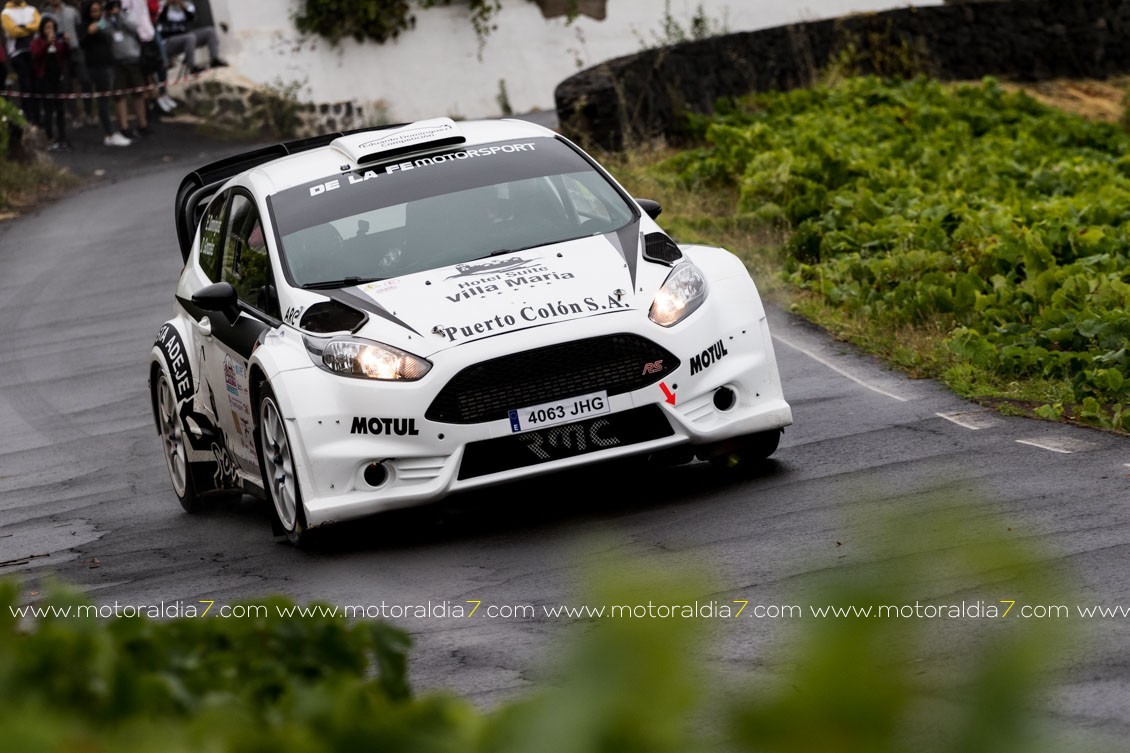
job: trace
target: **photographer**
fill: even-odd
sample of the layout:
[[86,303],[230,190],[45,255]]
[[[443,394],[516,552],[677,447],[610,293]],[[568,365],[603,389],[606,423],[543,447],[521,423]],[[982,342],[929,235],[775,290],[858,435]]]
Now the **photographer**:
[[45,16],[41,24],[39,34],[31,41],[30,52],[37,94],[45,95],[42,105],[42,121],[49,143],[48,150],[70,149],[70,145],[66,138],[66,108],[62,95],[67,92],[66,77],[70,49],[65,37],[59,34],[56,19],[52,16]]
[[[71,5],[60,0],[48,0],[43,4],[42,15],[44,19],[54,18],[58,25],[58,35],[66,40],[69,50],[69,60],[67,74],[69,91],[90,93],[92,89],[90,78],[86,68],[84,52],[79,45],[80,36],[79,31],[82,21],[79,11]],[[72,100],[68,103],[68,109],[75,120],[76,127],[83,125],[83,114],[85,110],[86,120],[93,120],[93,101],[88,98],[80,101]]]

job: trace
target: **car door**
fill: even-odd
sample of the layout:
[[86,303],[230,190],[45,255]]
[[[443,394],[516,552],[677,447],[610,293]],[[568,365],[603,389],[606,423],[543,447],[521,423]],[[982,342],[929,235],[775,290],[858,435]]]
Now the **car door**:
[[239,189],[233,189],[227,198],[222,237],[215,250],[219,255],[214,272],[218,280],[232,285],[238,295],[238,311],[233,321],[223,312],[209,312],[210,335],[202,339],[205,361],[202,368],[209,390],[208,402],[222,437],[213,451],[227,481],[235,481],[237,468],[257,477],[258,469],[254,440],[254,409],[250,396],[248,360],[264,331],[281,323],[271,270],[270,257],[258,209],[251,195]]

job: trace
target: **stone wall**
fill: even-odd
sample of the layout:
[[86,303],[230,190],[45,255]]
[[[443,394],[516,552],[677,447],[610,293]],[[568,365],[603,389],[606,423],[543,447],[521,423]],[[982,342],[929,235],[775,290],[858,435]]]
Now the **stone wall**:
[[186,109],[215,128],[241,134],[257,133],[270,138],[290,139],[364,127],[382,122],[382,114],[378,109],[369,113],[361,103],[345,102],[315,104],[297,101],[297,93],[206,76],[176,88],[173,93],[185,103]]
[[1130,0],[1017,0],[903,9],[721,36],[618,58],[586,70],[560,83],[554,96],[563,132],[585,143],[616,150],[633,141],[661,134],[676,137],[686,112],[709,113],[717,100],[757,91],[787,89],[811,84],[834,60],[841,59],[846,50],[865,72],[892,57],[911,58],[921,71],[945,80],[975,80],[987,75],[1028,81],[1059,77],[1102,77],[1130,71]]

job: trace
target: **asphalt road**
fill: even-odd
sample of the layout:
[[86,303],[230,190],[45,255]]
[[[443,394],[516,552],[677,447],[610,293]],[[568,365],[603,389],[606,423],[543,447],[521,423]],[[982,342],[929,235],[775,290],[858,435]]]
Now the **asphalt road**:
[[[537,606],[585,603],[589,575],[633,563],[646,568],[695,569],[708,576],[703,601],[742,599],[761,605],[812,605],[828,575],[871,573],[885,564],[900,573],[914,563],[945,562],[958,544],[1025,545],[1062,604],[1130,605],[1129,441],[1099,432],[997,415],[963,402],[930,381],[908,381],[780,311],[772,316],[778,359],[796,422],[763,472],[748,480],[723,480],[702,464],[660,470],[616,468],[533,481],[382,517],[335,532],[315,552],[298,551],[271,538],[266,506],[253,500],[191,516],[181,511],[170,489],[147,403],[145,361],[157,328],[169,316],[179,265],[170,206],[185,169],[233,147],[189,144],[187,158],[144,160],[31,216],[0,225],[0,574],[20,578],[30,595],[49,573],[86,588],[100,604],[231,602],[272,592],[342,605],[453,603]],[[530,619],[401,619],[417,641],[411,671],[417,688],[449,687],[486,707],[546,683],[547,666],[571,620],[541,617]],[[1040,696],[1044,723],[1070,740],[1121,741],[1130,731],[1130,681],[1127,619],[1082,619],[1063,619],[1073,638],[1053,658],[1053,686]],[[707,653],[710,665],[730,675],[786,672],[778,647],[811,619],[738,619],[717,627]],[[1025,599],[1028,594],[1009,572],[988,561],[966,573],[942,566],[928,578],[904,585],[907,598],[936,603]],[[1029,621],[936,620],[916,659],[930,674],[956,674],[938,700],[958,697],[966,646],[985,635],[1030,629]],[[915,523],[932,499],[941,499],[955,525],[942,544],[925,529],[886,538],[887,550],[873,548],[876,515]]]

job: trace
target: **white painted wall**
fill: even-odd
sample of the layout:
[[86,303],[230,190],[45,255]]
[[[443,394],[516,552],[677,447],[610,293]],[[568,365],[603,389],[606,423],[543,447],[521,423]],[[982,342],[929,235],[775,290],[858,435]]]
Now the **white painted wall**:
[[[608,16],[603,22],[582,16],[568,26],[562,18],[544,20],[537,5],[527,0],[505,0],[497,19],[498,29],[489,37],[481,55],[464,5],[417,11],[417,28],[403,32],[398,40],[382,45],[345,40],[335,49],[320,37],[301,42],[291,20],[301,0],[210,0],[217,26],[226,24],[228,32],[221,35],[223,54],[237,73],[259,84],[307,82],[299,98],[320,103],[350,100],[366,104],[383,101],[392,120],[411,120],[441,115],[480,117],[499,115],[499,81],[504,81],[514,112],[553,108],[554,86],[581,68],[640,50],[645,41],[653,45],[661,30],[664,0],[608,0]],[[700,0],[708,18],[722,22],[730,32],[766,28],[799,21],[838,17],[853,12],[885,10],[910,5],[941,5],[940,0]],[[672,14],[686,27],[700,2],[696,0],[671,0]]]

